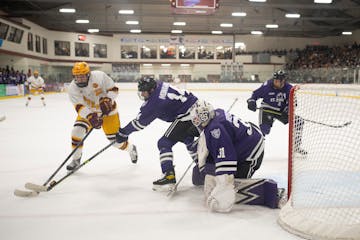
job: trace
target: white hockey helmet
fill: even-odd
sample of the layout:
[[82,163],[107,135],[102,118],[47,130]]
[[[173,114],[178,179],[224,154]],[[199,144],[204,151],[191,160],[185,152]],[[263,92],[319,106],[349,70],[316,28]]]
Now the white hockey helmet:
[[190,115],[192,123],[197,127],[202,126],[200,127],[204,127],[207,126],[211,119],[214,118],[215,114],[214,107],[209,103],[203,100],[198,100],[192,107],[192,109],[190,111]]

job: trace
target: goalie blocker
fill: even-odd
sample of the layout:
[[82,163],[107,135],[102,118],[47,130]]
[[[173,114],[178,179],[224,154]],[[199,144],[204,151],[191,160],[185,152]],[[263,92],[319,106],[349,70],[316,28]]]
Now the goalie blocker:
[[[230,187],[233,184],[233,190],[234,196],[233,203],[238,204],[259,205],[266,206],[270,208],[280,208],[286,203],[287,199],[284,189],[277,187],[277,183],[271,179],[243,179],[235,178],[228,177]],[[205,198],[207,199],[209,194],[214,188],[217,183],[215,177],[213,173],[216,167],[212,164],[207,163],[204,170],[201,173],[197,165],[193,168],[192,179],[193,184],[199,186],[204,185]],[[229,201],[233,197],[230,191],[230,195],[226,196],[226,194],[222,196],[225,202]],[[224,212],[230,211],[232,209],[226,209],[229,210]],[[232,176],[231,174],[226,176]]]

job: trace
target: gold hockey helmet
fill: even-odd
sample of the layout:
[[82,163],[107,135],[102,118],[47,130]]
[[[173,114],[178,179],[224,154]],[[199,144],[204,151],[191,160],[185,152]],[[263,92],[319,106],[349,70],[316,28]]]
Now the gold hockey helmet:
[[89,65],[85,62],[76,62],[73,67],[72,69],[72,73],[74,76],[81,75],[86,75],[90,73],[90,69]]

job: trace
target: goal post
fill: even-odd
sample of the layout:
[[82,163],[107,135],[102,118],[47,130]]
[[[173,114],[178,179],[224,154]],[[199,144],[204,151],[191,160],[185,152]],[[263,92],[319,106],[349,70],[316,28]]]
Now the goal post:
[[289,144],[288,187],[289,200],[280,211],[278,222],[285,230],[307,239],[353,239],[360,240],[360,110],[360,86],[352,85],[309,85],[294,86],[290,92],[289,105]]

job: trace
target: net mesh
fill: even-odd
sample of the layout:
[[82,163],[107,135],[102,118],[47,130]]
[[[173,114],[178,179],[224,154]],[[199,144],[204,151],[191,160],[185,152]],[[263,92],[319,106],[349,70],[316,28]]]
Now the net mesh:
[[289,231],[309,239],[360,239],[360,161],[358,152],[360,148],[360,88],[356,86],[344,87],[337,85],[332,86],[304,85],[294,89],[291,99],[289,126],[290,131],[289,162],[289,188],[290,198],[285,207],[280,210],[279,224]]

